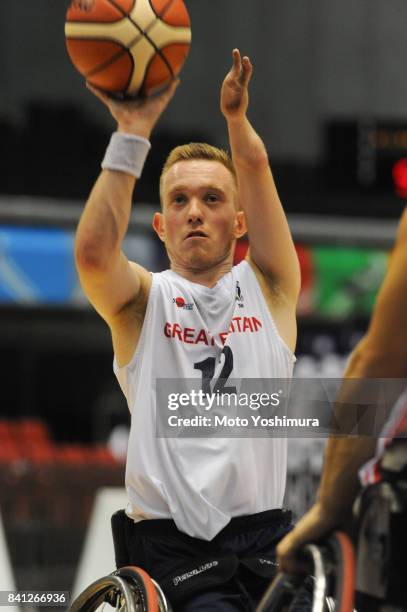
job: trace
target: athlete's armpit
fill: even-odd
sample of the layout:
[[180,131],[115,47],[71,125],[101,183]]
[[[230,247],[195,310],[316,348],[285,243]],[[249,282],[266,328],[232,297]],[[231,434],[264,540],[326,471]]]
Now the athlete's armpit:
[[252,269],[256,277],[269,310],[279,334],[284,341],[293,353],[295,352],[297,337],[296,310],[296,303],[288,299],[284,293],[280,288],[277,281],[263,274],[263,273],[250,256],[250,249],[245,258]]
[[[127,365],[131,360],[137,348],[144,322],[152,281],[152,275],[143,269],[143,273],[139,276],[140,280],[140,284],[138,292],[134,299],[123,306],[117,314],[108,321],[111,332],[114,351],[119,367]],[[140,268],[137,264],[130,262],[130,266],[135,269]]]

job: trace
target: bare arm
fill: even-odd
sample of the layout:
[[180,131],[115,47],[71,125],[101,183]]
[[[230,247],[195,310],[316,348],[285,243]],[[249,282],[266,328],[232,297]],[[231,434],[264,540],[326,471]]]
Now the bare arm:
[[[130,217],[133,191],[136,181],[134,177],[122,171],[103,170],[96,182],[80,220],[76,234],[75,247],[76,263],[82,286],[89,300],[111,328],[116,351],[121,362],[125,363],[134,351],[141,326],[151,281],[148,272],[140,266],[128,261],[121,249],[122,242],[126,234]],[[177,83],[174,82],[170,88],[160,96],[142,103],[126,102],[115,102],[103,94],[91,88],[94,93],[106,104],[117,123],[119,132],[136,135],[148,139],[155,124],[174,93]]]
[[270,167],[266,149],[261,139],[250,123],[246,115],[249,101],[248,86],[253,70],[249,58],[245,57],[241,58],[239,52],[236,48],[233,52],[233,66],[223,84],[221,98],[221,108],[227,122],[232,155],[238,178],[239,199],[246,216],[250,246],[249,258],[254,262],[263,275],[277,285],[291,304],[296,304],[300,287],[300,272],[298,260],[285,214],[278,195]]
[[[378,296],[368,331],[353,353],[344,378],[407,378],[407,210],[402,217],[394,250],[391,256],[386,276]],[[367,437],[349,438],[330,438],[326,449],[324,467],[316,503],[300,521],[295,529],[281,543],[278,548],[280,562],[288,571],[295,570],[296,566],[294,558],[296,550],[305,543],[323,536],[330,530],[339,526],[349,515],[354,500],[359,490],[358,469],[374,454],[376,439]],[[352,398],[347,397],[345,401],[350,402]]]

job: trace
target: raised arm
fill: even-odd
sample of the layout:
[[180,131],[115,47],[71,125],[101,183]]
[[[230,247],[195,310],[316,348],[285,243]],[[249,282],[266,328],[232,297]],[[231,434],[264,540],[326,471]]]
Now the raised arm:
[[[400,222],[396,243],[390,259],[386,276],[379,293],[368,332],[353,352],[344,378],[407,378],[407,211],[405,211]],[[295,554],[297,549],[305,543],[323,537],[331,530],[341,526],[351,512],[353,502],[359,490],[358,470],[374,453],[377,439],[369,437],[347,438],[330,438],[326,449],[324,467],[316,503],[301,520],[293,531],[282,541],[277,549],[280,561],[287,571],[296,571]],[[338,409],[336,414],[338,419],[346,418],[346,405]],[[340,398],[349,405],[353,402],[349,391],[344,398],[344,390]]]
[[300,272],[298,260],[285,214],[280,201],[269,164],[268,155],[263,142],[252,126],[247,117],[247,112],[249,101],[248,88],[253,69],[248,57],[241,58],[240,53],[236,48],[233,52],[233,67],[224,80],[221,95],[221,109],[227,121],[231,151],[238,178],[239,200],[247,221],[250,250],[248,259],[254,263],[267,280],[271,281],[275,288],[279,289],[290,304],[296,305],[300,288]]
[[[92,88],[93,93],[106,104],[117,123],[119,149],[115,149],[116,162],[111,160],[107,165],[111,168],[117,166],[122,169],[104,169],[95,183],[77,228],[75,244],[75,253],[76,263],[82,286],[89,300],[111,328],[114,346],[120,365],[124,365],[134,352],[143,320],[151,281],[149,273],[139,265],[128,261],[121,248],[129,223],[133,192],[136,181],[135,175],[140,174],[139,170],[134,171],[130,163],[137,160],[140,165],[149,147],[148,139],[154,126],[174,93],[177,84],[175,81],[169,89],[158,97],[142,102],[116,102],[100,92]],[[125,170],[128,162],[129,169]]]

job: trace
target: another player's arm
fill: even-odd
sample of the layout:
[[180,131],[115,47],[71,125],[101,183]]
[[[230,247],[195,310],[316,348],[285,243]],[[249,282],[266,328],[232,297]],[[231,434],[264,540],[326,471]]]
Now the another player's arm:
[[245,57],[241,58],[239,52],[236,48],[233,52],[233,66],[223,83],[221,95],[221,109],[227,121],[232,157],[237,173],[238,181],[239,199],[246,216],[250,246],[249,261],[254,262],[266,279],[271,281],[279,290],[289,304],[296,305],[300,288],[300,268],[294,245],[285,214],[279,198],[269,163],[268,155],[264,144],[250,123],[246,115],[249,101],[248,86],[253,70],[249,58]]
[[[344,378],[407,378],[407,224],[407,210],[401,220],[395,246],[390,259],[385,279],[378,295],[368,332],[353,352]],[[285,569],[291,570],[296,568],[294,557],[297,549],[305,543],[322,537],[330,530],[339,526],[349,514],[354,500],[359,490],[358,470],[374,454],[376,439],[369,437],[345,438],[330,438],[326,449],[323,473],[316,503],[278,547],[279,558]],[[348,387],[344,385],[339,399],[348,405],[352,403],[352,395]],[[346,405],[340,404],[336,411],[336,418],[343,422],[346,417]]]
[[[395,245],[389,261],[386,275],[378,295],[368,330],[365,336],[354,350],[344,377],[360,379],[375,378],[407,378],[407,274],[407,210],[401,219]],[[357,475],[358,470],[374,453],[376,439],[367,437],[349,438],[330,438],[326,451],[325,467],[318,495],[318,499],[327,513],[339,518],[351,504],[356,496],[359,487]],[[346,418],[346,404],[352,404],[352,386],[348,390],[345,383],[336,412],[336,418],[342,421]]]
[[[121,248],[129,224],[133,192],[136,181],[133,176],[121,171],[103,170],[95,184],[80,220],[76,234],[75,247],[76,263],[82,286],[89,300],[111,328],[115,349],[120,365],[127,363],[133,353],[137,343],[145,311],[151,280],[150,274],[141,266],[128,261]],[[155,124],[174,93],[177,84],[175,81],[170,88],[160,96],[140,104],[129,102],[115,102],[97,90],[91,89],[107,106],[117,122],[119,132],[136,135],[148,139]]]

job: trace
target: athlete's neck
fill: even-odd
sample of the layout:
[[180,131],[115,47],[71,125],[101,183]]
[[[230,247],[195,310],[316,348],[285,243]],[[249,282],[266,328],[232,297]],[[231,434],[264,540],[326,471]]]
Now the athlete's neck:
[[232,263],[228,260],[217,264],[207,269],[194,269],[190,267],[184,266],[182,264],[171,262],[171,270],[189,281],[211,288],[226,274],[232,269]]

